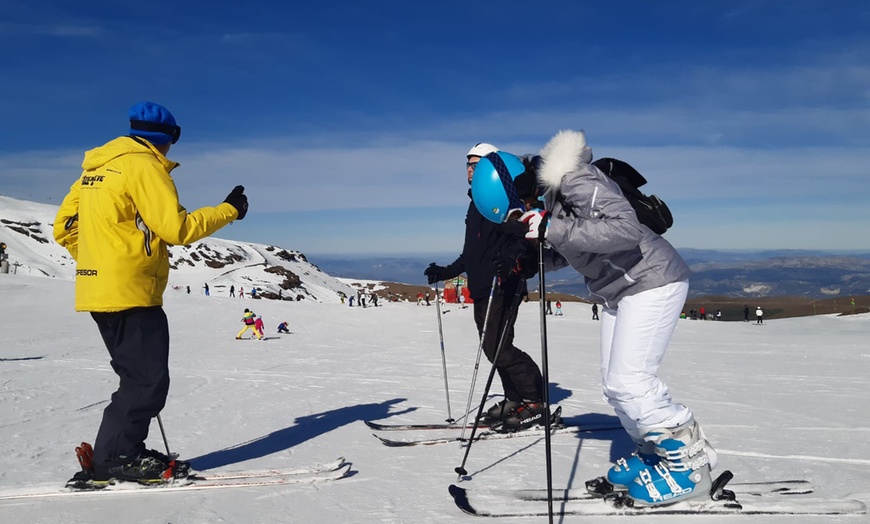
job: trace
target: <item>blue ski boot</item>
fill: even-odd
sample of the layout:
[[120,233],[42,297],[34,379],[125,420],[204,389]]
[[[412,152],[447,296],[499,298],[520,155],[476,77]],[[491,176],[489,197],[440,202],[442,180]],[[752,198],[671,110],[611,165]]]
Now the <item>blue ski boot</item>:
[[651,442],[642,441],[637,444],[637,449],[631,456],[619,459],[614,466],[609,469],[606,475],[607,481],[612,485],[614,490],[627,490],[630,483],[634,481],[642,469],[658,464],[660,460],[659,456],[655,454],[654,447]]
[[644,506],[668,504],[695,497],[708,496],[712,483],[710,471],[716,460],[715,450],[709,446],[699,425],[693,420],[675,428],[654,430],[643,436],[644,440],[652,444],[655,452],[661,459],[657,464],[643,467],[639,470],[637,476],[628,486],[628,495],[633,499],[635,506]]

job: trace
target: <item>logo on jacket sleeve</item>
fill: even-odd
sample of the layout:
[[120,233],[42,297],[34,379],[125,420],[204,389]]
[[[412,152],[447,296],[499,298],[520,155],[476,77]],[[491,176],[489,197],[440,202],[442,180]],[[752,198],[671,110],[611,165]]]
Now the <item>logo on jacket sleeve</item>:
[[104,178],[104,175],[86,175],[82,177],[82,186],[93,186],[97,182],[103,182]]

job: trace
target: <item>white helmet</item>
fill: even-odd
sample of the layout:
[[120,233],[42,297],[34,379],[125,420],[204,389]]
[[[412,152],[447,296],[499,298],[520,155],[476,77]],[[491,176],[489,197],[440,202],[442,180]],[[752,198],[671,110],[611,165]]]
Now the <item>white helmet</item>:
[[477,156],[482,158],[491,153],[498,151],[498,148],[491,144],[485,143],[478,143],[467,152],[467,157]]

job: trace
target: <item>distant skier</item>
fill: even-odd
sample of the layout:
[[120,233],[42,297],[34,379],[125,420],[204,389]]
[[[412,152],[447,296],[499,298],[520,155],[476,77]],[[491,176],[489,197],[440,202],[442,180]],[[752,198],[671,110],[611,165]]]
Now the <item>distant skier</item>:
[[599,311],[597,303],[593,303],[592,306],[592,320],[599,320],[598,311]]
[[234,298],[235,296],[235,290],[234,285],[231,285],[229,292],[229,296]]
[[757,324],[763,324],[763,312],[760,306],[758,306],[755,312],[756,317],[757,321]]
[[278,325],[277,332],[280,333],[284,333],[289,334],[290,332],[288,328],[288,324],[285,320]]
[[245,288],[241,287],[239,289],[239,298],[244,298],[244,289]]
[[554,316],[563,316],[562,307],[562,305],[560,301],[557,301],[556,304],[556,308]]
[[204,286],[204,292],[205,296],[209,296],[210,292],[209,287],[207,283],[205,283]]
[[264,329],[265,331],[264,323],[261,316],[257,315],[255,323],[255,330],[258,334],[260,340],[263,340],[264,336]]
[[744,310],[743,308],[744,316],[744,322],[748,322],[749,320],[749,309],[748,305],[744,305]]
[[257,298],[257,289],[254,287],[252,287],[250,293],[250,298],[255,299]]
[[253,331],[255,336],[262,339],[262,337],[258,332],[256,326],[256,320],[255,315],[253,312],[246,308],[241,321],[244,323],[243,329],[234,337],[238,340],[242,339],[242,335],[249,329]]
[[[93,449],[93,471],[84,470],[71,480],[73,487],[87,481],[105,486],[110,479],[162,483],[171,458],[144,446],[151,420],[164,408],[169,390],[169,325],[162,306],[169,275],[168,245],[188,245],[210,235],[235,220],[242,220],[249,209],[243,186],[236,186],[223,203],[189,212],[179,203],[178,192],[170,173],[179,165],[167,158],[171,145],[178,141],[181,129],[167,108],[151,102],[139,102],[128,110],[130,132],[84,154],[82,177],[74,182],[59,208],[54,223],[53,237],[76,259],[75,310],[91,313],[111,358],[111,367],[119,378],[119,386],[104,411]],[[177,460],[175,473],[184,474],[189,465]]]

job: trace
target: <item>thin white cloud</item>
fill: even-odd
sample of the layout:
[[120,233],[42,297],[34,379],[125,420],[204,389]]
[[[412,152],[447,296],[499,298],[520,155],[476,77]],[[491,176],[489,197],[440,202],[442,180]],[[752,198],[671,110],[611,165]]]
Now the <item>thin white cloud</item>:
[[84,24],[73,24],[53,23],[37,24],[4,22],[0,22],[0,36],[44,36],[78,38],[95,38],[105,36],[107,33],[104,28],[96,25]]

